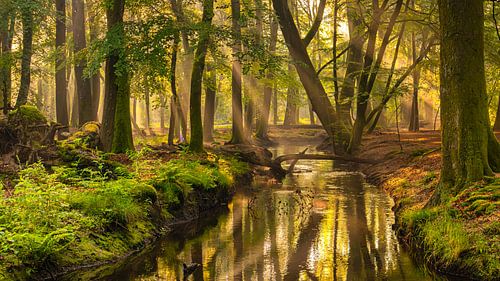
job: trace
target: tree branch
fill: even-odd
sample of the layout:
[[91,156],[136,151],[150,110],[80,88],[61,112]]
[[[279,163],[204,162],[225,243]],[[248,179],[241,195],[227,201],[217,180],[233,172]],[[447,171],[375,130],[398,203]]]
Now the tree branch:
[[305,46],[307,47],[310,43],[318,31],[320,26],[323,19],[324,11],[326,4],[326,0],[320,0],[319,6],[318,7],[318,11],[316,15],[315,19],[310,29],[306,35],[302,40]]

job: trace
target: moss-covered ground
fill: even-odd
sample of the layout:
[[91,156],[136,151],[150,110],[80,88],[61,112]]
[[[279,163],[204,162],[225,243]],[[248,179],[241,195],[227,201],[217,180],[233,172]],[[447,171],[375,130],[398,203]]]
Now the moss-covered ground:
[[[37,276],[51,276],[86,265],[96,265],[119,259],[143,247],[168,228],[168,224],[178,219],[191,219],[205,209],[219,205],[229,196],[232,187],[240,176],[248,174],[249,166],[230,157],[220,157],[214,154],[192,155],[181,151],[173,152],[156,151],[146,148],[127,155],[103,154],[95,150],[85,149],[84,158],[69,152],[77,148],[74,142],[60,145],[65,164],[49,167],[36,163],[24,167],[8,186],[0,184],[0,280],[22,280]],[[202,197],[210,202],[202,202]]]
[[473,184],[440,206],[431,208],[425,206],[439,182],[439,174],[441,161],[439,132],[426,131],[418,133],[404,133],[400,144],[395,133],[384,133],[367,137],[361,156],[367,158],[378,160],[379,164],[363,167],[368,180],[383,187],[394,197],[397,220],[396,225],[399,235],[407,244],[412,252],[434,270],[442,273],[462,276],[479,280],[497,280],[500,275],[500,178],[496,177],[488,178]]

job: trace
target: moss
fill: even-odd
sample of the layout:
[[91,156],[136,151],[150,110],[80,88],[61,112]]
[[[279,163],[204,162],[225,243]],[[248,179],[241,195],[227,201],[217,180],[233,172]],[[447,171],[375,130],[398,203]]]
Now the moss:
[[477,227],[468,223],[462,219],[459,212],[448,205],[445,205],[431,209],[406,209],[401,215],[401,229],[405,238],[414,248],[419,250],[418,255],[422,257],[431,267],[438,268],[441,272],[466,273],[467,275],[484,280],[494,280],[500,273],[500,263],[497,257],[499,249],[498,242],[494,242],[498,237],[498,224],[493,224],[484,231],[480,231],[481,228]]
[[47,123],[47,120],[45,116],[34,106],[26,105],[22,105],[24,106],[21,106],[17,109],[13,111],[9,112],[8,118],[9,122],[9,123],[26,124],[26,125],[35,123],[36,124],[43,123]]

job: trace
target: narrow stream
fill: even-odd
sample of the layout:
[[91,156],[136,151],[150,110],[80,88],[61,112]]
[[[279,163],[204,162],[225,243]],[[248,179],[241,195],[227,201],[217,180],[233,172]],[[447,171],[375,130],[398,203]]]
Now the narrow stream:
[[[399,243],[392,229],[394,218],[391,199],[381,190],[365,183],[362,174],[348,171],[332,161],[313,161],[301,160],[295,167],[296,173],[279,184],[257,180],[252,187],[239,189],[228,206],[198,221],[177,227],[175,231],[157,243],[155,247],[129,262],[102,280],[183,280],[182,263],[196,262],[203,265],[185,280],[382,280],[434,280],[415,264]],[[299,152],[302,147],[278,148],[278,154]]]

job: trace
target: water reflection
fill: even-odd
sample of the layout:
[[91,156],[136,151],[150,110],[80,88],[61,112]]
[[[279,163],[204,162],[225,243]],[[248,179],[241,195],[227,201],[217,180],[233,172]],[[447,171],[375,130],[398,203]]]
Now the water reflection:
[[282,186],[270,186],[260,181],[254,188],[238,191],[226,209],[193,224],[180,227],[143,257],[139,257],[105,280],[182,280],[182,262],[196,262],[203,266],[186,280],[190,280],[339,280],[432,280],[414,265],[409,257],[401,248],[391,229],[394,219],[391,210],[391,201],[383,192],[364,183],[361,175],[334,169],[331,161],[304,161],[297,164],[296,169],[310,172],[298,173],[286,179]]

